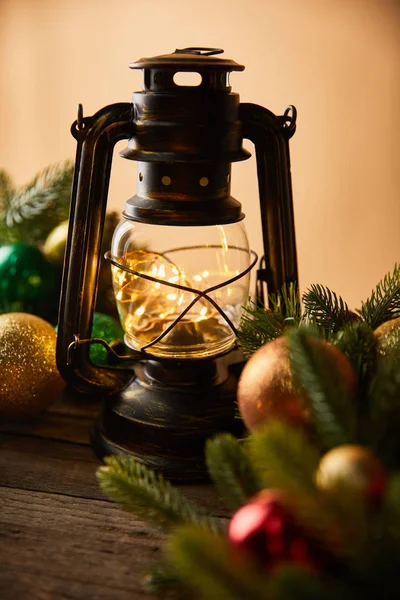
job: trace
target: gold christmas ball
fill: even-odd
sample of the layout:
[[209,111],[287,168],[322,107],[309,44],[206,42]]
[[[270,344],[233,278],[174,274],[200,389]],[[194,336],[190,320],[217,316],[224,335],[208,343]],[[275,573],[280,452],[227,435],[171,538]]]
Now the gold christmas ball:
[[64,255],[67,241],[69,221],[65,220],[55,227],[50,233],[46,239],[43,246],[43,253],[50,262],[59,266],[63,266]]
[[316,475],[316,481],[318,488],[326,492],[333,492],[341,483],[347,485],[359,493],[366,499],[370,501],[379,501],[382,497],[386,488],[387,478],[384,468],[380,460],[369,449],[362,446],[349,444],[336,447],[331,450],[324,455],[321,460]]
[[[254,353],[245,366],[239,380],[237,397],[240,413],[247,428],[251,431],[270,420],[277,419],[310,430],[310,419],[306,401],[296,381],[291,367],[286,337],[283,336],[265,344]],[[313,342],[332,365],[339,372],[353,394],[357,387],[357,380],[356,375],[350,363],[343,353],[331,344],[317,338],[311,338]]]
[[49,406],[55,399],[65,385],[57,369],[55,353],[56,345],[56,333],[52,325],[37,316],[24,313],[11,313],[0,315],[0,417],[21,419],[38,414]]
[[378,355],[385,358],[390,357],[397,360],[400,360],[400,317],[386,322],[381,325],[374,331],[374,335],[377,341],[377,349]]

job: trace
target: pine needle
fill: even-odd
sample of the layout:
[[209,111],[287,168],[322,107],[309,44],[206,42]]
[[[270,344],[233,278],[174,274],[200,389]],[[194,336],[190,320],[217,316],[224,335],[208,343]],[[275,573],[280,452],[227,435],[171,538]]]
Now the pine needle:
[[240,442],[230,434],[221,434],[216,437],[207,441],[206,448],[206,461],[209,474],[219,491],[227,507],[234,511],[244,504],[256,493],[261,489],[254,471],[248,456]]
[[177,529],[169,545],[168,557],[175,570],[179,575],[183,584],[200,596],[195,596],[209,600],[266,600],[265,592],[267,579],[263,572],[258,571],[249,559],[234,551],[225,537],[191,526],[185,526]]
[[180,524],[189,522],[198,524],[216,531],[222,529],[220,520],[206,515],[185,498],[161,475],[132,459],[114,456],[105,459],[106,466],[99,467],[96,474],[100,482],[101,487],[110,499],[122,505],[125,510],[132,512],[153,526],[158,525],[167,529]]
[[[339,600],[350,600],[349,596],[338,595],[338,588],[334,581],[325,580],[309,570],[295,565],[286,564],[273,573],[268,582],[268,598],[273,598],[273,600]],[[355,600],[353,596],[351,600]]]
[[264,344],[280,336],[284,330],[284,324],[280,314],[276,314],[261,307],[257,307],[254,305],[244,307],[245,312],[242,317],[240,328],[238,332],[238,344],[246,356],[249,357]]
[[242,317],[240,328],[238,332],[238,343],[245,355],[249,357],[264,344],[280,336],[287,327],[298,326],[301,320],[301,314],[300,301],[297,286],[294,282],[288,285],[284,284],[278,294],[270,294],[269,299],[270,308],[260,307],[252,303],[244,307],[244,313]]
[[357,436],[363,440],[369,439],[363,434],[370,435],[370,430],[369,410],[366,400],[366,395],[370,381],[376,367],[376,349],[377,343],[376,338],[371,328],[365,322],[356,322],[345,326],[343,330],[338,333],[334,341],[336,346],[342,351],[349,360],[353,367],[358,379],[359,392],[356,404],[359,431]]
[[301,312],[300,301],[297,284],[294,282],[283,285],[278,294],[269,294],[269,305],[275,315],[280,315],[286,327],[287,326],[298,326],[301,319]]
[[11,179],[7,172],[4,170],[0,169],[0,211],[4,211],[4,206],[7,202],[9,197],[13,191],[13,187]]
[[304,294],[302,299],[304,307],[304,318],[315,324],[324,331],[326,337],[329,338],[331,334],[339,330],[347,323],[353,319],[347,305],[342,298],[328,288],[318,284],[313,284]]
[[342,380],[342,374],[338,372],[337,367],[320,352],[320,347],[313,344],[313,338],[301,329],[297,330],[291,330],[288,336],[288,346],[292,368],[298,381],[301,385],[309,405],[312,421],[322,444],[328,449],[338,445],[350,442],[354,439],[355,421],[356,412],[353,398],[349,397],[348,383]]
[[[142,584],[143,590],[148,593],[163,595],[163,597],[174,598],[187,598],[187,596],[182,594],[183,591],[181,583],[172,567],[168,563],[164,562],[155,566],[148,570],[144,577]],[[172,589],[172,593],[168,593],[171,591]]]
[[368,423],[373,424],[366,433],[375,450],[387,466],[398,467],[400,463],[400,440],[399,436],[400,426],[400,364],[398,360],[382,360],[378,364],[370,383],[366,397],[366,404],[368,408]]
[[44,241],[53,228],[68,217],[74,167],[71,160],[66,162],[48,167],[38,175],[25,187],[6,194],[3,198],[2,214],[0,216],[0,241],[14,243],[20,241],[24,241],[28,243],[35,243]]
[[347,325],[340,331],[336,337],[335,344],[347,357],[350,361],[359,377],[365,377],[370,369],[372,369],[376,358],[376,338],[372,330],[368,324],[363,322],[356,322]]
[[361,309],[358,311],[361,316],[372,329],[376,329],[380,325],[385,322],[400,316],[400,264],[395,264],[393,272],[385,275],[384,279],[380,281],[372,292],[370,296],[362,305]]
[[280,421],[273,421],[256,430],[247,440],[251,462],[255,471],[260,479],[260,486],[284,489],[292,491],[296,490],[306,494],[315,493],[314,472],[318,465],[320,457],[319,451],[308,441],[303,432]]

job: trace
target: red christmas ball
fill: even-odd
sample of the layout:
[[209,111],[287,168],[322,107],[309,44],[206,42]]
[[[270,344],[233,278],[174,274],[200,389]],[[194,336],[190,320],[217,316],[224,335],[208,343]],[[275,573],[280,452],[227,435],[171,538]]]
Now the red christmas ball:
[[239,509],[231,519],[228,532],[230,543],[242,553],[256,560],[259,565],[268,570],[272,569],[284,563],[291,563],[309,568],[313,570],[318,570],[326,553],[315,540],[311,539],[288,510],[283,501],[283,496],[281,492],[274,490],[264,490],[259,493],[247,504]]

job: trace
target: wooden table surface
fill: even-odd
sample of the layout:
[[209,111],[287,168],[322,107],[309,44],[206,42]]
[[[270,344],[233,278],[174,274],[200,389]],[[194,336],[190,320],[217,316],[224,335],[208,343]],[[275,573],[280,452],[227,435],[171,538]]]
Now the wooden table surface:
[[[80,396],[79,401],[64,397],[58,401],[41,417],[27,424],[3,425],[0,429],[0,600],[51,600],[55,599],[82,600],[133,600],[137,598],[154,598],[141,590],[141,579],[145,570],[161,555],[163,539],[161,531],[152,528],[108,500],[101,491],[95,476],[96,470],[100,463],[94,455],[89,442],[89,433],[99,406],[94,400]],[[181,485],[183,493],[214,514],[224,514],[224,510],[211,485]]]

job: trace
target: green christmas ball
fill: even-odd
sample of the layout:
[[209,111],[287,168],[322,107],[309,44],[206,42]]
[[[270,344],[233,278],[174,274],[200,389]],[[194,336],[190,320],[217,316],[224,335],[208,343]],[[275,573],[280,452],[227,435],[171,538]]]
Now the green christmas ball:
[[4,313],[13,311],[28,312],[44,318],[49,321],[53,320],[57,313],[59,298],[61,271],[49,263],[43,254],[36,246],[24,243],[17,243],[0,247],[0,311]]
[[[121,325],[112,317],[108,315],[96,312],[94,315],[91,337],[96,338],[100,338],[104,340],[109,344],[116,340],[122,340],[124,335]],[[90,359],[96,364],[104,365],[108,363],[107,356],[107,350],[99,344],[90,346]]]

